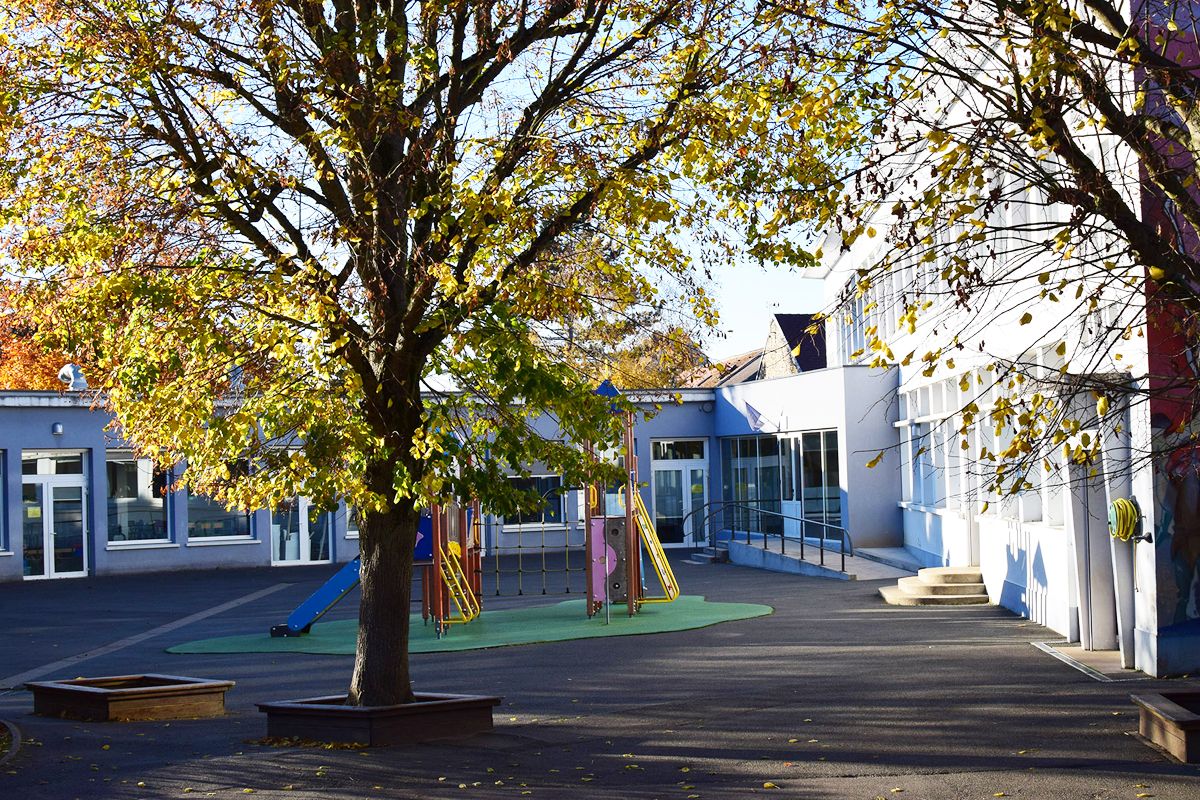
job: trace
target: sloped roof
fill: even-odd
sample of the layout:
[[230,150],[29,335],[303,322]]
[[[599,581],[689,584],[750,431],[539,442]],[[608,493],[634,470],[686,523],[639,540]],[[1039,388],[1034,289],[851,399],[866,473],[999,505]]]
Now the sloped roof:
[[712,366],[694,373],[685,384],[687,388],[710,388],[730,384],[740,383],[756,379],[763,352],[761,348],[734,356]]
[[[773,315],[791,350],[798,369],[803,372],[825,368],[827,365],[824,323],[812,314],[780,314]],[[809,333],[807,329],[815,323],[818,327],[817,333]]]

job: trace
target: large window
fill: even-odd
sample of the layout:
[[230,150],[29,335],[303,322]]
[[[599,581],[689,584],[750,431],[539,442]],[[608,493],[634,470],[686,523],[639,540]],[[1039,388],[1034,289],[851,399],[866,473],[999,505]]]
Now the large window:
[[108,542],[166,541],[170,538],[167,502],[170,482],[168,472],[156,468],[151,459],[137,457],[128,453],[108,453],[106,466],[107,476]]
[[841,527],[841,506],[840,471],[838,447],[838,435],[836,431],[823,431],[803,434],[794,441],[802,514],[805,519]]
[[245,512],[227,509],[221,504],[207,497],[189,492],[187,497],[188,533],[189,539],[198,539],[236,537],[247,538],[251,536],[250,515]]
[[838,436],[836,431],[815,431],[792,437],[765,436],[722,439],[722,479],[724,500],[735,505],[725,516],[726,524],[736,530],[781,535],[785,521],[780,515],[783,501],[797,501],[800,506],[799,514],[812,521],[841,527],[841,498]]
[[[774,435],[728,439],[722,441],[724,499],[734,504],[730,512],[725,515],[726,523],[737,530],[780,535],[783,529],[780,500],[783,493],[781,483],[780,442]],[[763,514],[760,510],[774,513]]]
[[523,511],[505,518],[505,525],[530,525],[539,524],[560,525],[564,524],[563,507],[563,499],[560,493],[562,479],[558,476],[537,476],[528,478],[513,477],[508,479],[516,489],[531,494],[536,494],[543,499],[543,507],[537,511]]

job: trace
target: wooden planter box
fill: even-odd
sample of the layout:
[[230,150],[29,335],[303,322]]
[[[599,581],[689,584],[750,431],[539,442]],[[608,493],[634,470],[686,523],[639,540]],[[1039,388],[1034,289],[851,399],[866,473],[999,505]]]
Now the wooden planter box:
[[1200,763],[1200,692],[1166,692],[1131,695],[1131,699],[1140,707],[1139,731],[1142,736],[1163,748],[1184,763]]
[[34,693],[34,714],[101,721],[167,719],[220,716],[225,713],[225,692],[236,684],[231,681],[214,681],[196,678],[156,674],[141,674],[26,683],[24,687]]
[[268,737],[309,739],[321,742],[353,743],[374,746],[417,743],[436,739],[461,738],[493,730],[492,708],[500,704],[502,697],[447,694],[415,693],[415,703],[389,706],[345,706],[346,695],[340,695],[258,704],[258,708],[268,716]]

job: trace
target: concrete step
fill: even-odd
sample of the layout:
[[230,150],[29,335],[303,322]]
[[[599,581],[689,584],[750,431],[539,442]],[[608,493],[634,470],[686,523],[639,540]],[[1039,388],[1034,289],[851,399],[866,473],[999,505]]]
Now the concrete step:
[[727,547],[707,547],[690,555],[689,559],[684,563],[699,564],[726,563],[730,560]]
[[954,583],[975,584],[982,583],[982,574],[977,567],[935,567],[933,568],[923,568],[918,571],[918,577],[927,584],[950,584]]
[[985,604],[990,603],[987,594],[955,595],[921,595],[911,594],[896,586],[884,586],[879,589],[880,594],[885,601],[891,605],[904,606],[949,605]]
[[986,586],[982,583],[929,583],[918,577],[899,578],[898,587],[909,594],[925,596],[974,595],[986,595]]

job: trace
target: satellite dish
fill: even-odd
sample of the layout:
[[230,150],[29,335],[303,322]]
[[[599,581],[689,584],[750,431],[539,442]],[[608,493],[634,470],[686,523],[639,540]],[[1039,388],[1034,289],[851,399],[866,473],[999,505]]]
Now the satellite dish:
[[88,388],[87,382],[80,367],[74,364],[68,363],[61,368],[57,376],[59,381],[67,385],[70,390],[83,390]]

